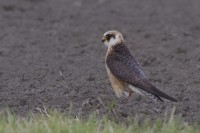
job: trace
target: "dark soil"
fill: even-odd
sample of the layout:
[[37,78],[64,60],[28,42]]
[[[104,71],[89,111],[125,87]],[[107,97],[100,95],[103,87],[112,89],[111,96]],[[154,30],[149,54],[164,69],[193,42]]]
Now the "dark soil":
[[[135,0],[58,0],[0,0],[0,108],[3,110],[8,107],[13,111],[23,116],[30,112],[37,113],[43,107],[57,109],[63,111],[68,111],[71,105],[73,108],[73,116],[86,117],[93,112],[102,115],[107,114],[111,116],[115,115],[116,118],[125,119],[128,117],[133,117],[137,114],[143,117],[156,117],[171,111],[173,107],[176,107],[175,115],[182,117],[186,121],[200,123],[200,9],[200,0],[149,0],[147,1]],[[118,99],[112,91],[107,75],[104,63],[104,59],[107,48],[101,41],[103,33],[112,29],[120,31],[126,36],[127,43],[132,53],[138,60],[152,83],[165,92],[180,101],[175,103],[166,100],[166,103],[157,103],[143,97],[135,95],[127,103],[127,99]]]

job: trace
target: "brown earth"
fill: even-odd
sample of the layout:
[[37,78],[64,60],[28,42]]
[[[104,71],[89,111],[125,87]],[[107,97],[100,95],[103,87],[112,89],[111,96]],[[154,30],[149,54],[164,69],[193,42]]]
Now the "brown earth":
[[[171,111],[173,107],[176,107],[176,115],[180,116],[186,121],[200,123],[200,9],[200,0],[150,0],[146,1],[136,0],[78,0],[0,0],[0,107],[3,111],[7,106],[17,114],[24,115],[31,111],[37,113],[39,108],[53,108],[64,111],[68,111],[71,105],[73,108],[73,115],[80,117],[98,112],[98,115],[109,115],[125,119],[128,117],[133,117],[137,114],[143,117],[156,117]],[[174,103],[167,101],[164,103],[156,103],[135,94],[129,102],[124,99],[118,99],[111,91],[104,64],[104,57],[106,52],[106,48],[101,42],[101,38],[103,33],[111,29],[115,29],[125,34],[128,45],[133,55],[138,59],[146,74],[154,84],[163,91],[176,98],[180,102]]]

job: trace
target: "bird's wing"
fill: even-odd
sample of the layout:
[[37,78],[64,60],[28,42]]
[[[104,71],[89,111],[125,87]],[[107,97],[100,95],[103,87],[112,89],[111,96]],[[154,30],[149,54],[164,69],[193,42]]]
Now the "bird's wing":
[[148,80],[135,59],[135,58],[130,55],[128,56],[124,56],[116,53],[107,56],[106,63],[108,67],[114,76],[119,79],[132,85],[144,91],[154,95],[155,96],[160,100],[163,100],[159,97],[162,97],[172,101],[176,102],[176,100],[159,90],[154,86],[151,84],[149,80]]

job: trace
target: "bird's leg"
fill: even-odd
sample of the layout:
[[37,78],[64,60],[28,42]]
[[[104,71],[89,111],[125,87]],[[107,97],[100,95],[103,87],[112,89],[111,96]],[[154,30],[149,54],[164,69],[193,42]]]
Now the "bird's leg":
[[129,94],[128,98],[129,100],[132,94],[130,91]]
[[129,102],[132,95],[131,91],[130,93],[129,91],[128,99],[127,100],[127,104]]

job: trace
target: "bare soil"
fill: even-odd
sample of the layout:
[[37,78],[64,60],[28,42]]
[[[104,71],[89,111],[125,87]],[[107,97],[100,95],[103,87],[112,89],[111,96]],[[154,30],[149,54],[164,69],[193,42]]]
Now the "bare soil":
[[[200,0],[150,0],[146,1],[136,0],[51,0],[0,0],[0,109],[3,110],[8,107],[17,114],[25,116],[29,112],[37,113],[39,109],[46,107],[63,111],[67,111],[72,107],[74,116],[82,117],[86,117],[92,113],[96,113],[101,116],[107,115],[122,119],[135,116],[136,114],[142,117],[150,117],[154,118],[171,111],[173,107],[176,107],[175,114],[187,121],[200,123],[200,9]],[[109,82],[104,64],[104,59],[106,51],[106,47],[101,42],[102,33],[112,29],[120,31],[126,36],[127,43],[130,50],[140,63],[143,69],[153,83],[155,85],[163,91],[177,99],[178,103],[173,103],[169,101],[162,103],[155,103],[148,99],[135,95],[127,102],[125,98],[118,99],[113,93]]]

